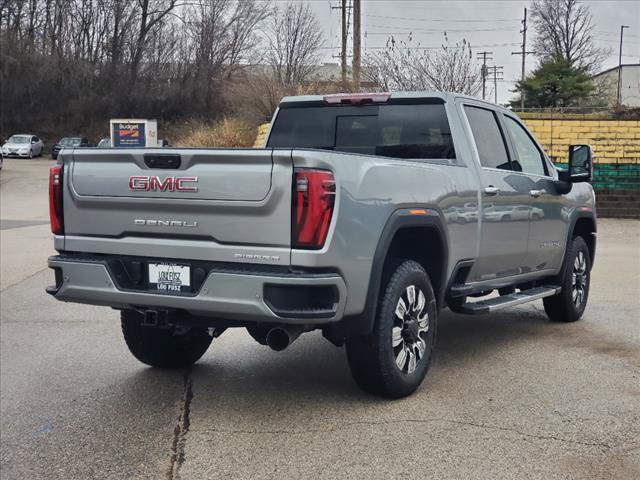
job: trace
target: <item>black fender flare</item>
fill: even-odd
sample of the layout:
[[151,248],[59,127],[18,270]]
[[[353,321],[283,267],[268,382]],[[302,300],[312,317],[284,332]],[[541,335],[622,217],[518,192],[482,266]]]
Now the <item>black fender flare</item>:
[[573,236],[578,220],[585,218],[591,220],[594,226],[594,231],[592,232],[593,238],[593,251],[591,257],[591,267],[592,269],[595,259],[596,242],[597,224],[595,212],[591,208],[583,207],[578,209],[576,213],[572,215],[567,233],[567,235],[561,269],[558,277],[563,279],[565,271],[565,266],[566,253]]
[[346,317],[331,328],[330,336],[345,338],[355,335],[366,335],[372,332],[378,303],[378,299],[381,286],[385,261],[392,242],[397,232],[404,228],[421,227],[427,227],[433,229],[439,237],[443,249],[442,254],[442,269],[441,278],[436,279],[432,278],[432,282],[438,282],[438,309],[444,304],[444,299],[447,282],[447,273],[449,252],[448,245],[448,237],[444,218],[437,209],[420,206],[411,206],[395,210],[390,216],[385,225],[380,236],[373,259],[366,300],[363,312],[357,315]]

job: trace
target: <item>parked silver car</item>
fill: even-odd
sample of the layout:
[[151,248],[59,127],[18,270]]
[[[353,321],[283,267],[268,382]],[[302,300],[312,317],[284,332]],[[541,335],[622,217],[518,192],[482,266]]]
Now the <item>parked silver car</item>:
[[19,157],[31,158],[43,155],[44,143],[37,136],[29,134],[18,134],[16,135],[12,135],[2,147],[2,153],[4,157],[10,157],[12,156]]

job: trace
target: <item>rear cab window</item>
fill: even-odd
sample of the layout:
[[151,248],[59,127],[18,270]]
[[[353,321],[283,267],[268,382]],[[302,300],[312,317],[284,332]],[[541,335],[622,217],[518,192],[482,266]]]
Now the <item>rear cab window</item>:
[[394,103],[358,105],[328,105],[320,101],[314,102],[303,102],[299,105],[294,102],[282,104],[273,125],[267,145],[270,148],[312,148],[407,159],[439,159],[454,160],[456,155],[444,102],[438,98],[417,99],[413,102]]
[[470,126],[477,149],[481,165],[485,168],[489,168],[511,170],[511,166],[504,136],[497,119],[495,112],[489,109],[468,105],[464,105],[464,110]]

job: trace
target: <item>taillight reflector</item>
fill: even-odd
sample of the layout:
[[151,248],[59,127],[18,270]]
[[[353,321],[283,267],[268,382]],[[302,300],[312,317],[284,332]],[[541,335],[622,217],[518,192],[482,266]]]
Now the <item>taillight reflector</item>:
[[326,239],[333,211],[336,190],[334,177],[330,171],[301,169],[295,171],[294,184],[292,240],[292,247],[297,248],[318,249],[322,248]]
[[49,207],[51,231],[55,234],[61,234],[64,232],[63,217],[62,194],[63,174],[63,166],[54,166],[50,168],[49,183]]

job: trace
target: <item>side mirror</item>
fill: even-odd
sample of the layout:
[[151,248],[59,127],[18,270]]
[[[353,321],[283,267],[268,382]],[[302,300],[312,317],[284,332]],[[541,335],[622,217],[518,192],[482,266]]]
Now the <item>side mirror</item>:
[[590,145],[569,145],[568,172],[568,180],[573,183],[586,182],[591,181],[593,169],[592,151]]

